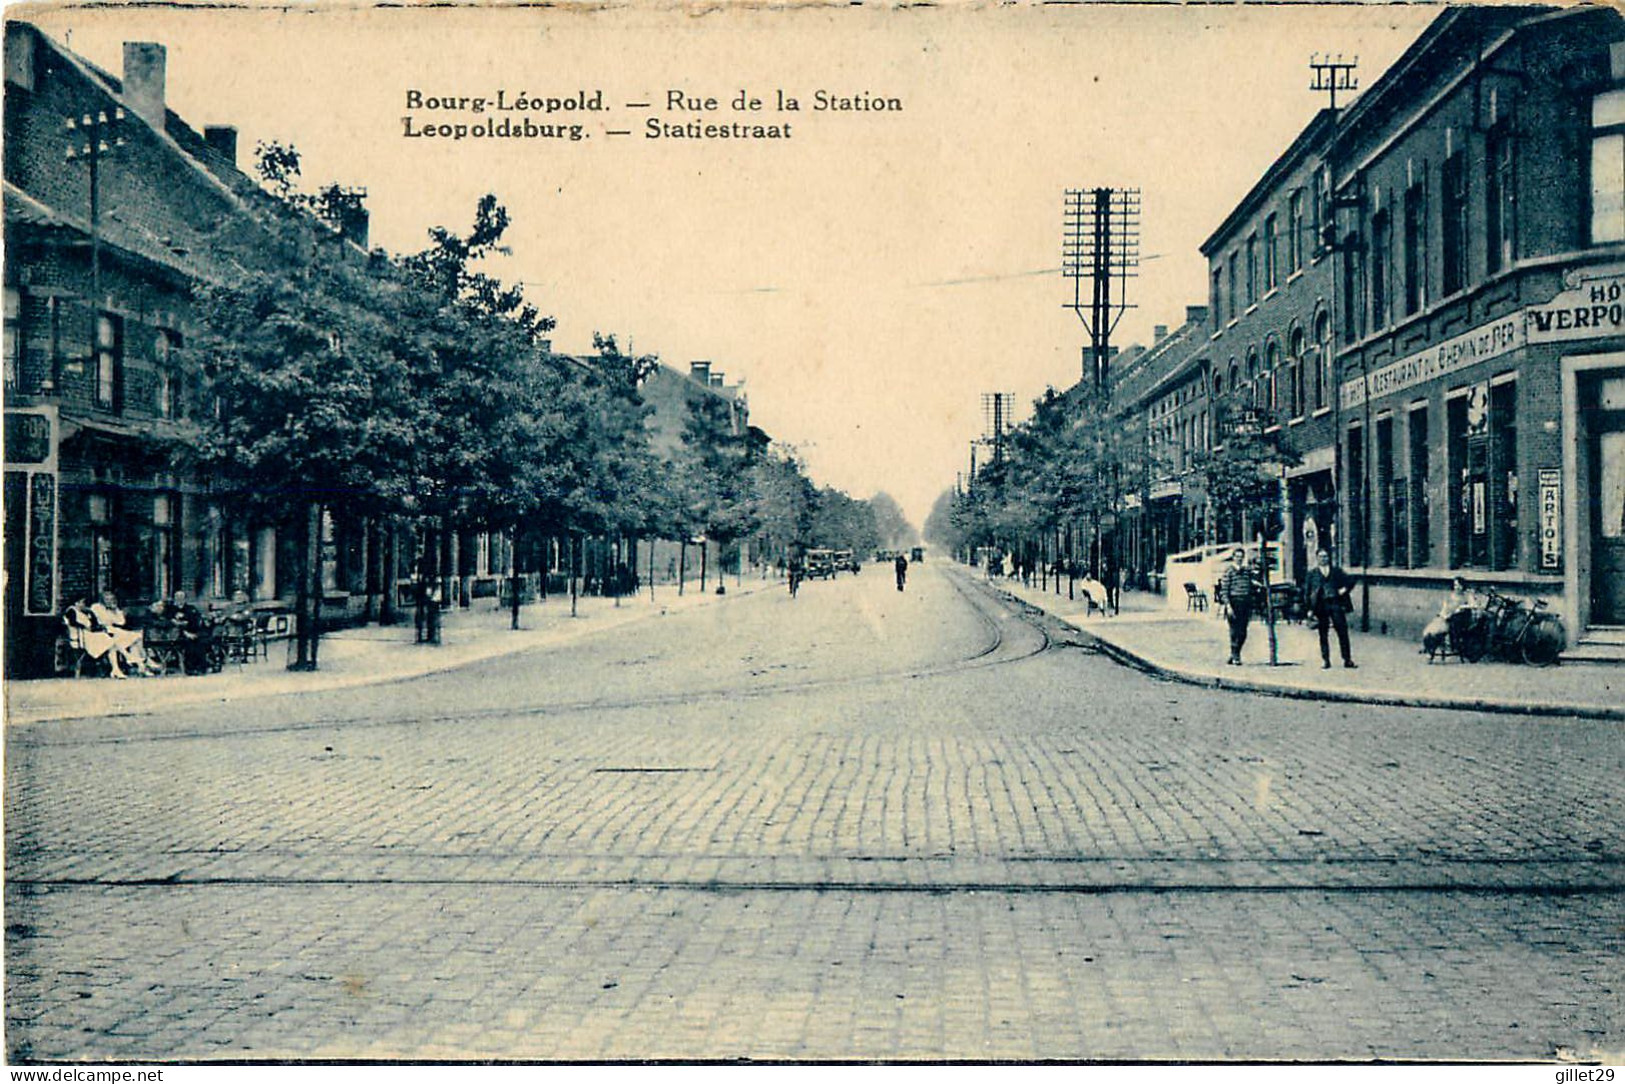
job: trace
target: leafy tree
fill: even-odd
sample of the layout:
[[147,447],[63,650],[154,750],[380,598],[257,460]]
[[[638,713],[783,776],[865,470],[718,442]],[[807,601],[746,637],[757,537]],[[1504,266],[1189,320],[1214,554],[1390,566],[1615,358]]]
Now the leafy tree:
[[919,537],[918,533],[908,521],[901,508],[893,497],[883,491],[875,494],[868,502],[873,513],[880,548],[895,549],[911,547]]
[[1230,525],[1235,537],[1245,539],[1260,531],[1273,537],[1281,528],[1279,510],[1282,471],[1301,460],[1294,450],[1279,439],[1279,432],[1266,435],[1273,419],[1261,412],[1231,408],[1216,413],[1215,430],[1224,434],[1222,444],[1195,457],[1194,468],[1202,480],[1217,523]]
[[187,351],[204,374],[211,407],[193,418],[194,431],[183,455],[213,479],[214,488],[252,513],[303,532],[297,565],[298,613],[295,669],[316,669],[319,638],[319,527],[324,512],[361,515],[385,509],[401,486],[400,464],[408,458],[410,435],[399,408],[402,373],[387,345],[388,314],[395,304],[391,289],[335,244],[290,245],[305,255],[299,263],[276,273],[247,272],[228,284],[200,284],[195,291],[194,315],[201,331],[187,343]]

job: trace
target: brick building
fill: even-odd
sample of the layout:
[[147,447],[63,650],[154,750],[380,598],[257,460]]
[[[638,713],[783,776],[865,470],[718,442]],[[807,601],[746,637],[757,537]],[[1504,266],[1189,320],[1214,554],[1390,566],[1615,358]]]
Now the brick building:
[[182,588],[203,597],[223,598],[239,587],[269,599],[277,595],[278,540],[273,526],[245,524],[214,503],[202,482],[176,471],[169,455],[187,418],[211,407],[199,399],[197,374],[183,371],[180,359],[192,284],[277,258],[251,209],[267,196],[235,167],[235,130],[221,127],[198,133],[165,107],[165,49],[151,43],[126,43],[122,79],[103,72],[22,22],[5,27],[4,299],[6,617],[8,674],[37,672],[46,664],[59,627],[54,616],[74,598],[112,588],[129,607]]
[[1625,174],[1625,18],[1606,8],[1448,8],[1351,107],[1319,112],[1202,245],[1211,276],[1207,327],[1155,347],[1116,392],[1114,407],[1144,429],[1156,471],[1145,501],[1147,552],[1240,538],[1240,525],[1206,521],[1187,464],[1191,450],[1223,444],[1223,420],[1249,413],[1302,459],[1287,474],[1281,521],[1286,574],[1301,580],[1316,548],[1326,547],[1362,578],[1361,615],[1372,627],[1412,632],[1434,614],[1452,576],[1545,600],[1564,617],[1574,643],[1603,626],[1625,624]]
[[1344,470],[1345,562],[1363,572],[1368,621],[1411,629],[1434,612],[1451,575],[1550,600],[1576,640],[1592,625],[1625,625],[1625,323],[1620,318],[1625,266],[1625,19],[1609,8],[1451,8],[1340,118],[1328,157],[1337,214],[1338,445]]

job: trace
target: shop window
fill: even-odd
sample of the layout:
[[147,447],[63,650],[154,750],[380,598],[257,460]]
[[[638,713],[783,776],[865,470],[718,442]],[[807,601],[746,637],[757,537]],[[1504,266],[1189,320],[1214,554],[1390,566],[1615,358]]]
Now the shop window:
[[1509,381],[1491,386],[1490,393],[1490,468],[1491,498],[1493,502],[1490,535],[1491,566],[1496,569],[1516,568],[1519,563],[1520,480],[1517,468],[1517,437],[1516,382]]
[[96,406],[116,413],[122,409],[123,359],[123,320],[115,315],[102,313],[97,318],[95,364],[96,386]]
[[1518,562],[1518,524],[1520,497],[1516,453],[1517,444],[1516,383],[1507,381],[1492,388],[1480,383],[1451,398],[1447,407],[1447,461],[1450,469],[1451,561],[1453,567],[1513,568]]
[[1485,215],[1486,222],[1487,272],[1493,273],[1508,265],[1515,257],[1515,150],[1509,124],[1504,120],[1492,127],[1486,140]]
[[1431,528],[1428,490],[1429,468],[1428,409],[1424,406],[1412,408],[1409,416],[1408,435],[1409,451],[1408,478],[1410,497],[1409,566],[1415,568],[1427,567],[1430,557],[1430,532]]
[[23,338],[21,325],[22,299],[20,291],[9,286],[4,288],[3,339],[4,373],[3,379],[5,392],[15,392],[20,385],[22,361],[22,346]]
[[1387,210],[1381,210],[1374,215],[1371,222],[1371,247],[1369,261],[1369,291],[1371,311],[1371,328],[1379,331],[1387,325],[1389,308],[1388,297],[1388,284],[1391,244],[1390,216]]
[[169,598],[174,590],[174,523],[177,501],[173,495],[165,493],[156,495],[153,499],[151,554],[153,575],[152,592],[154,598]]
[[1442,185],[1441,217],[1442,295],[1448,296],[1460,291],[1466,284],[1468,222],[1467,217],[1468,198],[1465,153],[1458,151],[1445,160],[1441,171]]
[[1381,530],[1378,536],[1377,563],[1383,566],[1393,566],[1396,562],[1396,555],[1405,550],[1405,496],[1401,486],[1395,485],[1393,446],[1394,428],[1391,416],[1378,419],[1375,424],[1375,511],[1381,520]]
[[1592,102],[1592,132],[1590,174],[1591,222],[1590,239],[1593,244],[1625,241],[1625,87],[1598,94]]
[[113,497],[104,491],[88,494],[86,511],[91,535],[91,592],[93,600],[103,592],[114,588],[113,579],[113,532],[114,518]]
[[1426,199],[1425,185],[1419,181],[1406,189],[1404,204],[1404,305],[1406,316],[1417,312],[1427,304],[1426,276],[1427,272]]

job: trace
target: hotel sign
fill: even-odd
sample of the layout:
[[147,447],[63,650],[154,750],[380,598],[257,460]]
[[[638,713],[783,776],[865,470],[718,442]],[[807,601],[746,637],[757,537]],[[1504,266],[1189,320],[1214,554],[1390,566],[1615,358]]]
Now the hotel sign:
[[1370,399],[1379,399],[1529,345],[1625,335],[1625,266],[1615,265],[1573,271],[1564,277],[1567,288],[1550,301],[1528,307],[1385,366],[1370,373],[1344,382],[1339,391],[1342,410],[1357,408]]
[[1527,339],[1524,312],[1518,312],[1447,340],[1369,373],[1366,377],[1346,381],[1340,388],[1341,408],[1347,411],[1360,406],[1368,399],[1381,398],[1514,351],[1525,345]]
[[1568,287],[1549,302],[1526,308],[1527,338],[1530,343],[1560,342],[1625,334],[1625,268],[1614,266],[1571,273],[1564,278]]

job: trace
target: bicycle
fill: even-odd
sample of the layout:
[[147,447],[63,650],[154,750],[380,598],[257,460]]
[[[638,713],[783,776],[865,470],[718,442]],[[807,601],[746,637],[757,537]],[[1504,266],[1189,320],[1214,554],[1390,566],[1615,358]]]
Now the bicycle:
[[1452,620],[1450,634],[1453,650],[1467,662],[1474,663],[1490,655],[1508,662],[1545,666],[1556,663],[1567,641],[1560,619],[1547,611],[1547,602],[1538,598],[1531,602],[1499,593],[1492,587],[1486,589],[1486,597],[1482,605],[1464,613],[1461,620]]

